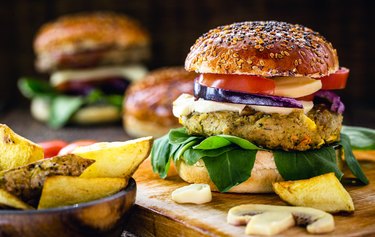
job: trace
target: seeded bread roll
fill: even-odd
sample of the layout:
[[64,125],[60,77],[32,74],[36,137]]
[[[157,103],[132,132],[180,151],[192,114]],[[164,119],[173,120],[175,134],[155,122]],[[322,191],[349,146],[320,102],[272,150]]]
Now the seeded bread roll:
[[37,34],[34,43],[34,50],[37,56],[36,65],[38,70],[43,72],[66,68],[94,67],[98,65],[128,63],[133,63],[149,58],[149,47],[150,39],[148,33],[140,26],[138,22],[126,16],[108,12],[97,12],[93,13],[83,13],[65,16],[44,25]]
[[151,72],[141,80],[134,83],[130,86],[125,95],[123,121],[124,127],[127,133],[135,137],[146,136],[151,135],[157,137],[164,135],[172,128],[180,126],[178,122],[178,118],[174,117],[172,113],[172,103],[181,93],[193,93],[193,82],[197,75],[193,72],[188,72],[182,67],[171,67],[169,68],[163,68]]
[[256,21],[254,22],[244,22],[218,27],[201,36],[191,48],[185,62],[185,69],[189,71],[195,71],[201,73],[236,74],[257,75],[265,77],[284,76],[292,76],[297,77],[306,76],[317,78],[328,75],[337,71],[339,67],[337,53],[330,42],[318,33],[306,27],[296,24],[291,24],[283,22],[269,21]]

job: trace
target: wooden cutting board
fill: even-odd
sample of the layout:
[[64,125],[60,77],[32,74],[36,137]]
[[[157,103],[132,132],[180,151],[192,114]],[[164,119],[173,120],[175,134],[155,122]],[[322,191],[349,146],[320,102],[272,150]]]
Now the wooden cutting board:
[[[213,197],[212,202],[200,205],[188,204],[178,204],[171,200],[171,192],[177,188],[181,187],[188,184],[179,178],[175,171],[171,171],[167,179],[163,180],[153,173],[151,168],[150,161],[146,160],[141,166],[134,176],[137,182],[137,193],[136,204],[130,213],[126,227],[127,230],[139,236],[244,236],[245,226],[234,226],[227,224],[226,219],[227,213],[230,208],[237,205],[250,203],[261,204],[286,205],[276,194],[227,194],[213,192]],[[355,212],[351,215],[335,215],[334,217],[336,226],[335,231],[329,234],[329,236],[375,236],[375,162],[367,161],[361,161],[361,165],[370,181],[370,184],[366,186],[345,186],[352,197],[355,205]],[[305,227],[293,227],[278,236],[313,236],[307,233]]]

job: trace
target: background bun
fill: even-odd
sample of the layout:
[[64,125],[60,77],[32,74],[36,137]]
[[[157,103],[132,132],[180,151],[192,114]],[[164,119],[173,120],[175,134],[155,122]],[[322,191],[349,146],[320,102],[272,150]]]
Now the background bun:
[[266,77],[281,76],[307,76],[316,78],[330,74],[338,70],[339,64],[336,50],[333,47],[325,38],[318,33],[306,27],[296,24],[291,24],[283,22],[269,21],[256,21],[252,22],[244,22],[218,27],[201,36],[191,48],[191,50],[186,59],[185,64],[186,70],[202,73],[239,74],[258,75]]
[[110,63],[114,61],[117,63],[133,61],[138,61],[149,57],[148,47],[150,40],[148,33],[135,20],[123,15],[107,12],[96,12],[94,13],[83,13],[64,16],[53,22],[48,23],[41,27],[35,38],[34,45],[34,50],[37,56],[36,66],[41,71],[48,71],[63,68],[81,67]]
[[126,132],[130,135],[136,137],[151,135],[157,137],[161,136],[167,133],[171,128],[180,126],[177,118],[172,115],[172,103],[181,93],[193,93],[194,80],[197,75],[193,72],[188,72],[182,67],[172,67],[170,68],[164,68],[152,71],[141,80],[134,83],[129,87],[125,95],[124,106],[123,122]]
[[[251,177],[244,182],[230,189],[228,192],[241,193],[265,193],[272,192],[272,183],[274,182],[283,180],[281,176],[277,170],[276,166],[272,152],[264,151],[258,151],[256,155],[254,166],[252,170]],[[212,191],[218,191],[218,190],[210,178],[207,170],[203,162],[199,161],[200,162],[193,166],[188,165],[181,159],[179,159],[176,164],[176,168],[179,175],[183,180],[189,183],[204,183],[209,184]]]

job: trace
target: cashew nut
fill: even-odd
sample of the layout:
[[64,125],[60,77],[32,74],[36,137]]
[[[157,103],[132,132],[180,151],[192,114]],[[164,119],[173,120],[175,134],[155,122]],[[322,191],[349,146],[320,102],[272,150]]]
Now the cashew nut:
[[255,215],[261,214],[267,212],[284,212],[291,213],[297,225],[307,226],[307,231],[314,234],[331,232],[335,228],[333,216],[330,214],[320,210],[312,208],[304,207],[282,206],[265,205],[255,204],[248,204],[234,207],[229,210],[227,217],[227,223],[234,225],[244,225],[248,223]]

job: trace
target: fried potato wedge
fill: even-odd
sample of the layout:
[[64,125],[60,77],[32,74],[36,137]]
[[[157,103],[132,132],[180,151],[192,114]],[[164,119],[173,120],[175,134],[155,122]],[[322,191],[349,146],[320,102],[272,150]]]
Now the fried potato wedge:
[[4,171],[0,176],[0,188],[5,190],[16,196],[24,201],[28,202],[39,197],[42,189],[43,184],[47,176],[56,175],[64,175],[79,176],[88,167],[96,161],[88,159],[72,154],[68,154],[70,155],[58,156],[48,159],[41,160],[34,163]]
[[82,157],[95,160],[95,164],[94,164],[84,171],[81,177],[89,178],[102,177],[119,177],[123,178],[130,177],[136,170],[141,163],[149,156],[153,141],[153,137],[146,137],[124,142],[103,142],[77,148],[71,152]]
[[42,147],[35,143],[17,134],[11,129],[6,125],[0,123],[0,170],[6,170],[28,164],[35,161],[43,159],[44,155]]
[[43,209],[71,205],[96,200],[117,193],[127,185],[127,180],[123,178],[88,178],[65,176],[53,176],[47,178],[44,184],[41,197],[39,202],[38,209]]
[[349,212],[354,212],[354,205],[351,197],[336,177],[334,173],[328,173],[323,175],[317,176],[306,180],[288,181],[277,182],[273,183],[274,190],[280,197],[282,199],[292,205],[310,207],[333,213],[342,211]]
[[27,210],[34,209],[33,207],[29,205],[10,193],[2,189],[0,189],[0,209],[18,209]]

